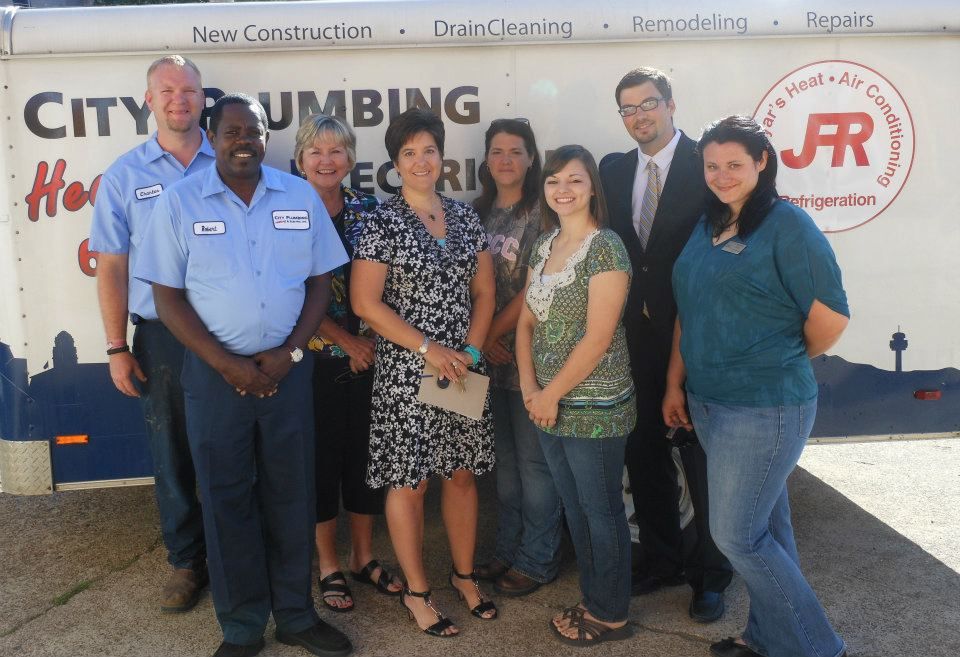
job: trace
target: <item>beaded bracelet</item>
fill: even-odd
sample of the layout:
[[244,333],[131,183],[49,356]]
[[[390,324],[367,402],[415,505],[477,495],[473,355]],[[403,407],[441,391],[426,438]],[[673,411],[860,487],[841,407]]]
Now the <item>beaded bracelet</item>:
[[480,361],[482,357],[481,353],[475,346],[468,344],[463,349],[464,352],[470,355],[473,360],[472,366],[477,365]]

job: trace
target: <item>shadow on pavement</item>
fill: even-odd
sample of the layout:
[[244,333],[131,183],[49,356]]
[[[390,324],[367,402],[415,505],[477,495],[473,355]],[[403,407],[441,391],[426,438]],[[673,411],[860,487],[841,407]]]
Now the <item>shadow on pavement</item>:
[[[0,498],[0,655],[20,657],[70,655],[210,655],[221,640],[208,593],[194,611],[180,615],[157,614],[157,594],[167,574],[165,552],[157,545],[158,531],[151,489],[135,488],[66,493],[44,498]],[[804,570],[853,656],[918,655],[960,655],[959,574],[807,472],[798,469],[790,483],[797,538]],[[378,594],[370,587],[353,586],[357,610],[350,614],[321,613],[324,619],[348,632],[359,655],[481,656],[582,655],[582,651],[559,644],[546,627],[550,614],[578,600],[576,568],[568,542],[559,579],[524,599],[496,598],[502,619],[491,623],[472,618],[446,582],[450,560],[439,512],[439,481],[434,481],[428,495],[425,554],[436,601],[462,626],[462,636],[443,640],[420,634],[396,600]],[[706,626],[691,622],[686,613],[690,593],[686,587],[671,588],[631,601],[631,617],[636,631],[634,638],[598,648],[604,656],[707,656],[709,642],[737,633],[748,612],[743,582],[736,578],[728,593],[728,612],[720,622]],[[495,495],[492,475],[480,480],[481,510],[478,556],[482,559],[492,551],[495,529]],[[383,521],[376,526],[376,555],[395,565]],[[302,651],[275,643],[270,627],[264,655],[304,655]],[[91,583],[60,606],[50,602],[84,582]],[[346,523],[341,523],[341,545],[347,545]],[[346,548],[341,563],[346,566]]]

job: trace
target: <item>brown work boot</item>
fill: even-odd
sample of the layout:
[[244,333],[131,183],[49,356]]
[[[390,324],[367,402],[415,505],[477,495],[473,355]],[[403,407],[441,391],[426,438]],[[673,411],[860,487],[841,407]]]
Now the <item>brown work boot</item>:
[[508,571],[509,567],[496,558],[492,558],[489,562],[475,565],[474,574],[478,580],[493,581]]
[[168,613],[179,613],[188,611],[196,605],[201,591],[208,583],[208,572],[205,564],[194,569],[186,568],[175,568],[163,589],[161,597],[161,612]]
[[537,590],[543,584],[511,568],[495,580],[494,586],[494,590],[498,593],[509,596],[521,596],[529,594]]

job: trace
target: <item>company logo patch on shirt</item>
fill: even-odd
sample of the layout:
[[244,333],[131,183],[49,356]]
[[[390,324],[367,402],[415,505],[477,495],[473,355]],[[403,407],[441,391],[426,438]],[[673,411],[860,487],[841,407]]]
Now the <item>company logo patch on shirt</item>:
[[155,197],[160,195],[163,189],[163,185],[158,183],[151,186],[139,188],[135,189],[135,196],[137,200],[144,200]]
[[226,230],[224,221],[204,221],[202,222],[194,222],[193,227],[193,231],[195,235],[210,235],[225,234]]
[[279,210],[272,213],[274,228],[281,230],[308,230],[310,226],[309,212],[305,210]]

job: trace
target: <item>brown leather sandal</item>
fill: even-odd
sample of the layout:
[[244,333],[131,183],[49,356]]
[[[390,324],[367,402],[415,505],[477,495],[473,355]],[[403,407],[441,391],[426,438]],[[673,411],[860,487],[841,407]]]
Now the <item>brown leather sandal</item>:
[[629,639],[634,633],[629,623],[620,627],[614,628],[594,620],[588,618],[582,613],[573,613],[570,617],[570,623],[568,627],[576,629],[576,637],[569,637],[563,634],[551,620],[549,624],[552,630],[559,640],[566,644],[581,647],[592,645],[607,641],[615,641]]

